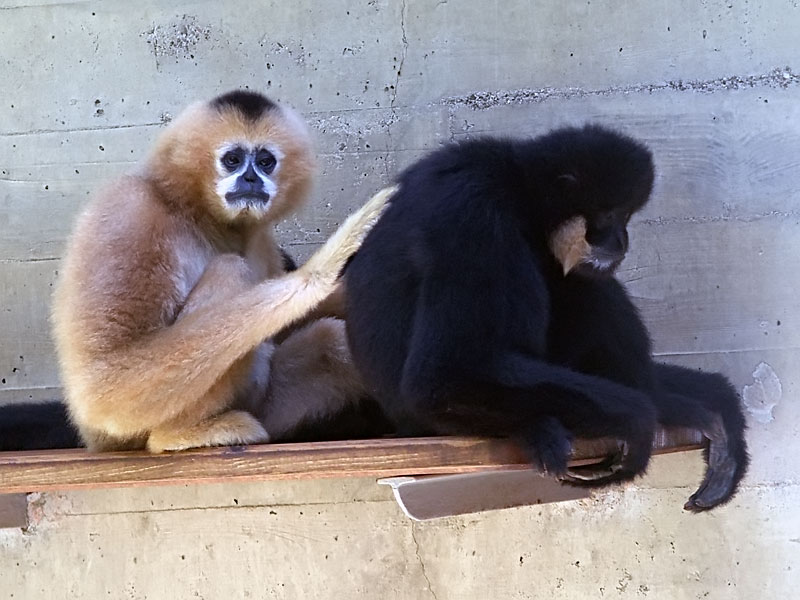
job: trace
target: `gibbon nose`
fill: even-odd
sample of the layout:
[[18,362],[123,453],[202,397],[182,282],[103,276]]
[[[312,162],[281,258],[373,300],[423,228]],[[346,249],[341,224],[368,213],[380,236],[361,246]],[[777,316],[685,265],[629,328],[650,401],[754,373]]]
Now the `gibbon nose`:
[[251,163],[245,172],[242,176],[245,182],[251,183],[255,183],[258,181],[258,177]]

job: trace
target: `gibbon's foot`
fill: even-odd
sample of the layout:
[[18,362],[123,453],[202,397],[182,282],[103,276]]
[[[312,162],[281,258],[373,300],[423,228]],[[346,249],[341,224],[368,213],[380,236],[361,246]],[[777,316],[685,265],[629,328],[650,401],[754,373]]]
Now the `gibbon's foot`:
[[158,453],[166,451],[176,451],[199,447],[265,443],[269,441],[269,436],[264,428],[253,415],[244,411],[232,410],[210,418],[196,425],[181,429],[169,429],[155,430],[151,432],[147,442],[147,450],[152,453]]
[[685,511],[701,512],[715,507],[728,501],[735,491],[737,482],[740,478],[740,471],[746,468],[746,462],[742,463],[736,460],[735,456],[729,452],[729,441],[723,421],[716,415],[711,426],[702,432],[710,441],[707,453],[707,461],[708,465],[702,482],[698,489],[688,500],[684,506]]
[[711,509],[727,501],[732,496],[734,489],[732,485],[737,468],[737,463],[729,456],[717,467],[708,467],[703,481],[698,489],[688,500],[683,509],[694,512],[700,512]]
[[607,456],[600,462],[568,468],[563,477],[563,482],[571,485],[580,486],[600,486],[615,480],[618,476],[617,473],[624,469],[625,450],[625,446],[624,442],[619,442],[618,451]]
[[566,475],[569,456],[572,451],[572,436],[563,426],[559,420],[553,417],[546,417],[538,420],[527,432],[523,438],[523,443],[533,467],[542,473],[560,478]]
[[562,483],[578,487],[599,487],[630,480],[643,473],[646,466],[646,461],[642,464],[641,458],[632,456],[630,443],[618,439],[618,451],[607,456],[602,462],[569,468],[566,474],[562,479]]

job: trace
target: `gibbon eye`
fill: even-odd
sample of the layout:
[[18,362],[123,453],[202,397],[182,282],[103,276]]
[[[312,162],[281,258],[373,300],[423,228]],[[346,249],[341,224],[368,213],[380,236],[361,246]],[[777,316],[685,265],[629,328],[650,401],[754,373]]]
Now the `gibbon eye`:
[[272,153],[267,150],[262,150],[258,152],[257,159],[257,164],[260,169],[264,172],[268,174],[273,171],[277,163],[277,159]]
[[224,167],[230,171],[233,171],[237,169],[241,163],[241,159],[235,151],[229,151],[223,155],[221,161]]

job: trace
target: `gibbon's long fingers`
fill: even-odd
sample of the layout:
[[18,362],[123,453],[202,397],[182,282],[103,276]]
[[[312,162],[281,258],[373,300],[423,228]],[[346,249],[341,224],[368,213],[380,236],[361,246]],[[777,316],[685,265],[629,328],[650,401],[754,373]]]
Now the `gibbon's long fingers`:
[[[135,411],[135,422],[144,429],[173,419],[196,404],[236,360],[307,313],[334,291],[339,271],[383,212],[395,188],[387,188],[380,192],[347,219],[328,241],[299,269],[279,278],[265,281],[232,298],[196,308],[169,327],[159,331],[120,352],[104,357],[104,362],[110,367],[101,387],[115,400],[97,404],[109,406],[108,420],[112,423],[124,421],[124,407],[129,406]],[[147,423],[144,416],[151,413],[160,416],[158,423]]]
[[617,472],[623,469],[624,454],[621,448],[618,451],[609,455],[600,462],[568,468],[563,478],[565,482],[577,485],[586,485],[587,482],[599,485],[615,476]]
[[357,251],[364,239],[388,206],[389,200],[397,191],[397,186],[391,186],[381,190],[371,197],[369,201],[358,210],[347,218],[321,249],[314,254],[299,270],[310,275],[336,278],[350,256]]
[[572,451],[572,435],[563,426],[559,420],[553,417],[546,416],[537,419],[519,436],[519,440],[526,451],[533,466],[542,473],[559,478],[567,472],[568,466],[568,459]]

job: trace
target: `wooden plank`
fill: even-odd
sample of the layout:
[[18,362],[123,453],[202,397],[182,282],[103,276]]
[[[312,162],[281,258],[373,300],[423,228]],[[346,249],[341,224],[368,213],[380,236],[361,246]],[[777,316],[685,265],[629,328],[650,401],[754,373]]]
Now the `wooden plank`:
[[[223,447],[157,455],[140,452],[126,452],[94,454],[79,450],[8,452],[0,454],[0,493],[8,493],[106,487],[116,487],[243,480],[275,480],[312,478],[448,474],[528,468],[526,457],[518,447],[508,441],[457,437],[436,437],[432,438],[392,438],[371,440]],[[701,433],[690,430],[660,431],[654,441],[654,452],[661,453],[701,448],[703,441]],[[612,440],[581,441],[575,445],[572,464],[591,464],[616,448]]]

